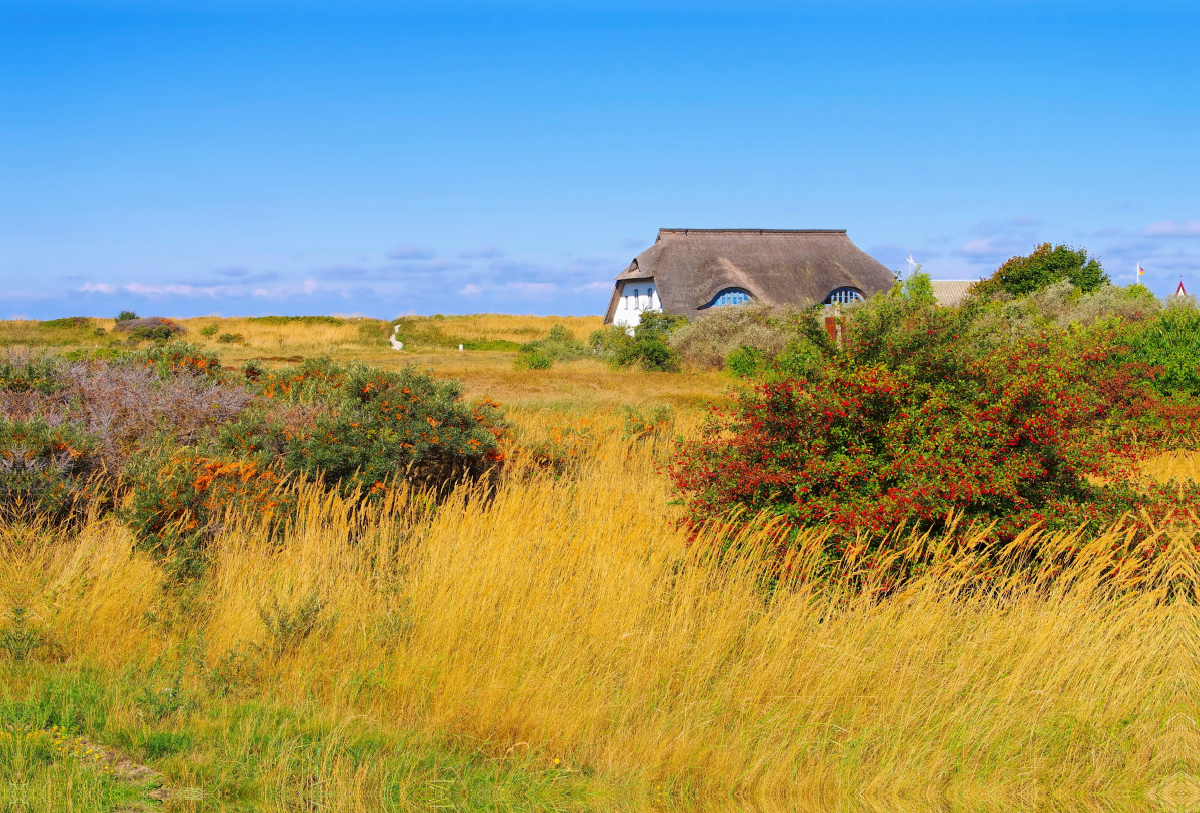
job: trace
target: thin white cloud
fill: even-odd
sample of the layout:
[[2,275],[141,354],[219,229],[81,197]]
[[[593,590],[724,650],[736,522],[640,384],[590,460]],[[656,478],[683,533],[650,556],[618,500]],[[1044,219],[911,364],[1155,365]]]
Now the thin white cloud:
[[409,243],[399,243],[390,251],[385,256],[389,259],[397,260],[430,259],[436,257],[436,253],[429,248],[415,244]]
[[463,295],[470,296],[481,294],[484,290],[479,285],[470,283],[459,289],[458,293]]
[[966,257],[982,259],[994,257],[1007,250],[996,245],[992,238],[976,238],[961,245],[958,249],[958,253]]
[[555,283],[518,282],[510,283],[505,287],[521,293],[535,295],[553,293],[557,287]]
[[1144,235],[1151,237],[1200,237],[1200,220],[1178,221],[1167,220],[1151,224],[1143,231]]
[[116,291],[116,286],[106,283],[89,283],[84,284],[80,289],[81,292],[90,292],[110,294]]
[[133,293],[148,296],[156,296],[173,295],[189,297],[202,296],[215,296],[221,291],[220,286],[200,287],[184,284],[148,285],[141,283],[129,283],[122,286],[124,290]]
[[456,256],[463,259],[483,258],[492,259],[499,258],[504,256],[504,251],[493,245],[488,245],[473,249],[460,251]]

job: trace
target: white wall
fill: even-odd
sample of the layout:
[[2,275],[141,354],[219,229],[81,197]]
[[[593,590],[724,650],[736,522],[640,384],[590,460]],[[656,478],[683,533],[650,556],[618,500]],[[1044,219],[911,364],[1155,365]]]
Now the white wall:
[[647,282],[624,282],[614,318],[614,325],[632,328],[639,324],[643,312],[650,311],[662,311],[656,284]]

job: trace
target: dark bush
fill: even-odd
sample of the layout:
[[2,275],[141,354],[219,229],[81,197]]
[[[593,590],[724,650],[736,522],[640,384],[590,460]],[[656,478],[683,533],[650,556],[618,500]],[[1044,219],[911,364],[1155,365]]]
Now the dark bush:
[[126,310],[122,310],[114,320],[119,323],[138,319],[136,313]]
[[143,326],[135,328],[130,334],[137,339],[160,342],[164,342],[170,339],[173,334],[170,328],[162,325],[153,327]]
[[989,297],[1002,292],[1012,296],[1021,296],[1029,294],[1064,279],[1086,294],[1110,283],[1097,258],[1089,257],[1086,249],[1077,249],[1064,245],[1053,246],[1049,243],[1043,243],[1027,256],[1016,256],[1009,259],[988,279],[973,286],[972,291],[978,297]]
[[245,344],[245,338],[243,334],[237,333],[224,333],[217,337],[217,342],[224,344]]
[[184,327],[173,321],[162,317],[147,317],[118,320],[115,330],[120,332],[129,334],[132,338],[139,340],[166,341],[178,334],[186,332]]

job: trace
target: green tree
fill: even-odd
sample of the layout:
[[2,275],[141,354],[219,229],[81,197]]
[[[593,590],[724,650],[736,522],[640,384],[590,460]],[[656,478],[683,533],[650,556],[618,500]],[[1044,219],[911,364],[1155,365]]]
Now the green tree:
[[1015,296],[1024,296],[1064,279],[1068,280],[1085,294],[1111,282],[1096,257],[1089,257],[1086,248],[1077,249],[1066,245],[1053,246],[1049,243],[1043,243],[1027,256],[1015,256],[1006,261],[991,277],[975,286],[975,294],[989,296],[1003,291]]
[[901,285],[901,292],[908,300],[920,306],[928,306],[937,304],[936,296],[933,289],[931,277],[922,271],[922,265],[917,265],[915,269],[906,277]]

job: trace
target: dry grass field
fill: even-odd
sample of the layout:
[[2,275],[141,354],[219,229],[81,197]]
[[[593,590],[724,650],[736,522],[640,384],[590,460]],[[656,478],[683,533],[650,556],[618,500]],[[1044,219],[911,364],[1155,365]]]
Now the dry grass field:
[[[511,353],[422,348],[400,353],[362,340],[356,326],[250,328],[225,319],[220,330],[245,333],[247,345],[221,346],[230,363],[251,355],[305,355],[335,343],[334,353],[390,366],[413,362],[464,381],[468,396],[486,395],[508,404],[522,444],[567,433],[578,442],[564,474],[534,471],[504,481],[490,498],[464,487],[440,506],[401,487],[382,505],[368,510],[309,490],[293,528],[271,537],[249,517],[228,517],[209,573],[188,588],[171,587],[160,564],[132,550],[128,530],[100,515],[69,538],[32,527],[0,529],[0,607],[24,606],[61,655],[37,664],[0,663],[3,703],[78,697],[85,728],[138,754],[154,753],[146,742],[176,742],[152,761],[172,787],[205,788],[212,805],[262,804],[264,809],[381,810],[413,807],[711,809],[963,809],[1134,808],[1184,810],[1196,804],[1198,664],[1196,517],[1180,517],[1159,530],[1171,549],[1153,565],[1112,575],[1114,557],[1129,543],[1118,531],[1095,538],[1048,536],[1033,527],[1013,548],[1038,544],[1069,559],[1065,575],[1035,568],[1014,576],[990,567],[970,544],[951,550],[908,536],[906,554],[930,561],[922,576],[888,598],[847,586],[862,577],[851,560],[831,583],[803,577],[815,568],[822,534],[810,531],[794,553],[790,580],[766,590],[762,550],[774,540],[769,526],[728,541],[719,527],[689,542],[662,467],[676,436],[696,432],[702,410],[733,383],[726,376],[614,372],[589,359],[542,371],[513,371]],[[622,406],[673,405],[673,426],[660,436],[636,442],[622,437]],[[459,334],[509,338],[528,326],[546,332],[555,320],[478,318]],[[1162,479],[1199,476],[1200,458],[1174,454],[1147,463],[1147,472]],[[47,773],[33,780],[33,797],[49,800],[57,793]],[[577,319],[571,329],[585,335],[592,323]]]

